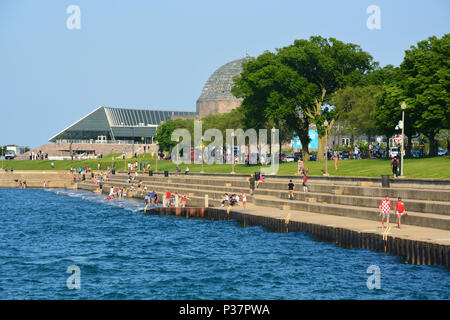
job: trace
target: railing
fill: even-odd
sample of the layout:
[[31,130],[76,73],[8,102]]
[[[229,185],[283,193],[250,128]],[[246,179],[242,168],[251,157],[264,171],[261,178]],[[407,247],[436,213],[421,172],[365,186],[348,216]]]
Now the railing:
[[149,145],[149,143],[136,142],[135,140],[134,144],[132,140],[96,140],[92,139],[90,140],[56,140],[56,144],[71,144],[69,143],[78,144],[128,144],[133,145],[131,144],[140,145]]

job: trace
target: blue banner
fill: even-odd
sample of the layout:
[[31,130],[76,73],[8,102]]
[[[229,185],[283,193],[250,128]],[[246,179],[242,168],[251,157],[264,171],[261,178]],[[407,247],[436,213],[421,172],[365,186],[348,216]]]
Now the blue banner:
[[[310,151],[311,150],[314,149],[318,149],[318,134],[316,130],[309,130],[308,133],[311,140],[308,146]],[[302,148],[300,140],[298,136],[295,136],[293,139],[292,147],[296,149],[300,149]]]

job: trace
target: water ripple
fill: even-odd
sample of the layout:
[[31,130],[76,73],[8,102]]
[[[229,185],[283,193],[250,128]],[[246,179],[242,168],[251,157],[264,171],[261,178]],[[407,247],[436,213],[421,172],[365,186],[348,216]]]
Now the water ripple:
[[[132,201],[107,201],[103,196],[81,191],[66,190],[0,189],[1,212],[0,239],[2,246],[0,253],[0,299],[449,299],[449,269],[442,267],[418,266],[403,264],[401,258],[359,249],[343,249],[329,243],[317,242],[308,234],[298,233],[279,234],[265,231],[262,227],[241,228],[233,221],[213,221],[165,216],[144,215],[138,211],[143,203]],[[366,285],[369,275],[366,271],[369,265],[378,265],[381,270],[381,290],[369,290]],[[69,290],[65,284],[68,278],[67,267],[77,265],[81,271],[81,290]]]

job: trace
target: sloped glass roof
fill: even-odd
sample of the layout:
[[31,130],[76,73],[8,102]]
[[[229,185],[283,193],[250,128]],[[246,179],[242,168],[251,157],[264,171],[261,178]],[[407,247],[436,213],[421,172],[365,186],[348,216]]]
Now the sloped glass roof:
[[196,114],[195,112],[185,111],[169,111],[147,110],[134,109],[116,108],[111,108],[105,107],[105,112],[109,120],[110,126],[137,126],[158,125],[162,122],[171,119],[172,116],[191,116]]
[[170,120],[173,116],[177,117],[194,116],[197,112],[187,111],[171,111],[149,110],[102,107],[96,109],[68,127],[49,139],[49,141],[55,142],[58,140],[65,140],[74,139],[84,140],[95,139],[102,134],[110,139],[145,137],[151,137],[155,135],[156,127],[164,121]]

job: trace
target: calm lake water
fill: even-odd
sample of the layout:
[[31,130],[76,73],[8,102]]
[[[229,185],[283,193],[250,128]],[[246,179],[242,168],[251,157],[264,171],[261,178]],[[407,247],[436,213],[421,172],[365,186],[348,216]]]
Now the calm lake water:
[[[166,216],[151,216],[138,212],[143,204],[131,201],[105,201],[102,196],[84,192],[64,190],[0,189],[1,216],[0,233],[0,299],[450,299],[450,273],[448,268],[436,266],[418,266],[404,264],[401,258],[361,249],[342,249],[333,244],[314,241],[312,236],[302,233],[273,234],[260,227],[241,228],[233,221],[214,221]],[[368,277],[367,268],[372,265],[380,267],[381,289],[369,290],[366,285]],[[66,272],[71,264],[80,268],[80,290],[68,289],[66,281],[72,275]]]

